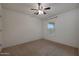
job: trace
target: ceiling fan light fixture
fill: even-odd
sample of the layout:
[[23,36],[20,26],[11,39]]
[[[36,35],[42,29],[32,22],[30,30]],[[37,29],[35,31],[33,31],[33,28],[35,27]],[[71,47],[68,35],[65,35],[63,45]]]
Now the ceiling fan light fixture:
[[38,10],[38,11],[40,15],[44,13],[43,12],[42,10]]
[[41,5],[41,3],[39,3],[37,4],[38,8],[36,9],[34,8],[30,9],[33,10],[37,11],[33,13],[36,15],[47,14],[45,11],[46,10],[50,10],[52,8],[50,7],[46,7],[46,8]]

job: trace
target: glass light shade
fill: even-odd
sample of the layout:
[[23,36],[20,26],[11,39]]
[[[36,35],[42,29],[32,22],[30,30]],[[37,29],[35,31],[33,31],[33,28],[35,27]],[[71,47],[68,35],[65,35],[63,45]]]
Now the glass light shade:
[[43,11],[42,10],[38,10],[39,14],[43,14]]

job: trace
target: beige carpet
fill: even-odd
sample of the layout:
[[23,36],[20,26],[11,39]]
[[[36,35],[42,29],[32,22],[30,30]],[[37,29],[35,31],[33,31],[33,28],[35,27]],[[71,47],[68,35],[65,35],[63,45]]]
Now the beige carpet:
[[[60,44],[46,40],[42,39],[34,41],[27,43],[26,43],[19,45],[11,47],[5,48],[2,50],[2,53],[9,53],[8,55],[17,56],[72,56],[77,55],[77,51],[78,53],[77,49],[72,47]],[[6,54],[4,54],[4,55],[5,55]]]

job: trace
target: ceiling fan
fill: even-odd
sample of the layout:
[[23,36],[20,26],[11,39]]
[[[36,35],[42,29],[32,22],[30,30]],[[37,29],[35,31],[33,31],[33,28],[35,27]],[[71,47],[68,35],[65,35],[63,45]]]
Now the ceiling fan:
[[35,10],[34,14],[36,15],[43,14],[48,14],[44,11],[46,10],[50,10],[51,8],[52,7],[48,7],[44,8],[41,4],[42,3],[39,3],[37,4],[38,8],[37,9],[33,8],[31,8],[31,10]]

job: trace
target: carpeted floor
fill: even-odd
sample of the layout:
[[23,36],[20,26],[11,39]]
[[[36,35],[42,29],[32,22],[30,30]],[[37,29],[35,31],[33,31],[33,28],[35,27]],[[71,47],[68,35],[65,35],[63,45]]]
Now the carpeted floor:
[[[46,40],[42,39],[34,41],[28,43],[20,44],[22,45],[17,45],[12,47],[4,48],[2,51],[2,53],[9,53],[8,55],[13,56],[72,56],[77,55],[77,51],[78,53],[77,49],[72,47],[60,44]],[[3,54],[5,55],[7,54]]]

